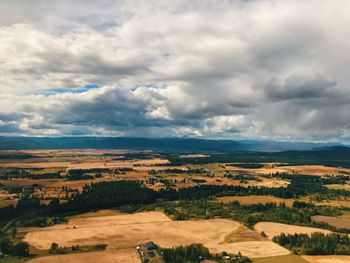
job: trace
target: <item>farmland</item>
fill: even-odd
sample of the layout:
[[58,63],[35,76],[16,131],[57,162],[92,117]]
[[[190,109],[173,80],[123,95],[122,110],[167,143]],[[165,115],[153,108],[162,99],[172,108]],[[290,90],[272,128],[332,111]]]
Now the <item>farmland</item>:
[[[201,243],[215,256],[224,252],[233,255],[240,253],[256,262],[290,262],[303,262],[307,260],[272,241],[273,236],[284,234],[342,231],[346,233],[350,198],[345,188],[348,178],[349,168],[311,164],[297,165],[275,162],[248,162],[225,155],[216,163],[218,157],[208,153],[196,154],[173,154],[139,150],[27,150],[23,151],[5,151],[6,159],[0,159],[0,208],[7,212],[1,213],[3,226],[12,219],[6,226],[6,233],[13,245],[19,242],[29,243],[29,252],[34,258],[29,262],[94,262],[97,258],[101,262],[140,262],[134,247],[151,240],[163,249]],[[57,244],[57,252],[51,253],[52,244]],[[343,187],[329,187],[339,185]]]
[[231,196],[219,197],[215,200],[219,202],[223,202],[227,203],[237,201],[242,204],[246,204],[248,205],[253,204],[257,204],[262,203],[260,204],[274,203],[278,204],[285,203],[289,206],[291,206],[294,200],[292,199],[287,199],[279,198],[272,196],[257,196],[254,195],[250,196]]
[[[168,155],[163,155],[149,151],[95,150],[26,150],[24,151],[6,151],[6,156],[17,156],[21,154],[31,156],[24,159],[13,159],[9,158],[0,160],[0,182],[3,193],[0,197],[0,208],[9,205],[16,205],[18,198],[15,191],[33,188],[41,198],[43,203],[56,197],[64,198],[74,191],[80,191],[85,184],[107,181],[122,180],[141,180],[149,187],[153,189],[161,189],[166,187],[183,188],[192,187],[198,185],[215,185],[248,186],[276,188],[288,186],[289,181],[284,179],[271,177],[270,174],[280,172],[293,174],[297,173],[324,176],[338,176],[349,172],[347,168],[328,167],[320,165],[288,166],[281,166],[276,163],[263,163],[260,168],[236,167],[234,162],[223,163],[219,164],[215,163],[172,165]],[[210,156],[209,155],[179,155],[179,160],[191,160],[191,158],[204,159]],[[69,177],[70,171],[81,171],[85,175],[73,180]],[[261,202],[267,202],[269,197],[265,197]],[[280,202],[281,200],[274,199],[273,202]],[[254,200],[254,197],[247,197],[247,199]],[[286,200],[288,204],[292,200]]]
[[0,0],[0,263],[242,263],[350,263],[350,47],[350,0],[329,1],[325,0],[196,0],[192,1],[92,0]]
[[[218,253],[225,251],[232,253],[240,252],[249,257],[263,257],[289,254],[289,251],[284,249],[269,241],[250,241],[229,243],[225,242],[225,237],[240,226],[238,222],[220,219],[187,221],[171,221],[168,217],[161,213],[157,212],[147,212],[128,215],[107,216],[73,219],[66,225],[59,225],[47,228],[31,229],[25,236],[24,240],[34,247],[44,250],[50,248],[51,243],[58,243],[62,246],[69,247],[73,245],[92,245],[98,243],[103,243],[108,244],[109,249],[131,248],[141,243],[152,240],[163,247],[171,247],[179,245],[186,245],[199,242],[204,244],[213,253]],[[18,231],[23,231],[26,229],[21,229]]]
[[334,184],[332,185],[326,185],[326,187],[330,189],[341,190],[345,190],[350,191],[350,185],[344,185]]
[[271,257],[256,259],[252,262],[255,263],[282,263],[280,262],[287,263],[308,263],[309,261],[300,256],[294,255],[287,255],[285,256],[281,256]]
[[350,228],[350,219],[339,217],[321,216],[314,216],[313,215],[312,220],[318,222],[323,222],[338,228]]
[[304,256],[302,257],[308,261],[308,262],[313,263],[346,263],[350,262],[350,256]]
[[260,222],[254,226],[254,229],[259,232],[264,232],[267,236],[267,237],[271,239],[276,236],[280,235],[282,233],[289,234],[293,234],[297,233],[298,234],[302,233],[309,234],[317,232],[328,233],[330,233],[330,231],[317,228],[298,226],[284,224],[269,222]]
[[45,262],[59,263],[63,262],[68,263],[93,263],[97,262],[104,263],[117,263],[124,262],[135,263],[139,263],[140,261],[135,249],[122,249],[118,250],[114,250],[102,252],[97,252],[81,253],[68,255],[64,255],[44,257],[39,258],[35,259],[29,261],[29,263],[47,263]]

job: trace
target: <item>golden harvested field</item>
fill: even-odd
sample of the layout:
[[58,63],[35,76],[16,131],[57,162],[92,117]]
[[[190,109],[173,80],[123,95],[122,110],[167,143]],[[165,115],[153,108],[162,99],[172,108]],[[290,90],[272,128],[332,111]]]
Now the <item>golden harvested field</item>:
[[257,196],[251,195],[253,196],[229,196],[219,197],[215,199],[215,201],[220,202],[228,203],[230,202],[237,201],[244,205],[263,203],[263,204],[270,203],[275,203],[279,204],[284,202],[288,207],[291,207],[294,201],[297,200],[305,202],[310,202],[315,205],[318,206],[344,207],[350,207],[350,198],[348,201],[344,200],[333,200],[315,201],[313,200],[309,197],[303,197],[299,199],[288,199],[280,198],[272,196]]
[[223,251],[238,254],[239,252],[246,256],[250,258],[257,258],[277,256],[290,254],[290,251],[286,249],[271,241],[246,241],[244,242],[240,242],[221,244],[220,247],[215,248],[211,248],[208,246],[211,252],[215,253],[219,253]]
[[13,168],[58,168],[79,169],[102,168],[115,168],[124,167],[143,166],[161,164],[167,164],[169,160],[159,159],[159,158],[140,160],[119,160],[121,161],[109,160],[110,159],[105,160],[101,158],[92,158],[86,159],[82,158],[74,161],[65,161],[64,159],[60,161],[56,159],[54,160],[56,161],[36,159],[31,159],[19,162],[18,160],[8,160],[5,162],[0,162],[0,167]]
[[49,263],[47,262],[54,263],[97,263],[95,262],[102,263],[140,263],[140,259],[136,251],[133,247],[129,249],[109,250],[101,252],[92,252],[72,254],[52,256],[43,257],[34,259],[29,261],[29,263]]
[[350,256],[330,255],[332,256],[303,256],[308,262],[313,263],[349,263],[350,261]]
[[283,173],[296,174],[315,175],[319,176],[334,175],[344,174],[344,172],[350,173],[350,169],[325,166],[321,165],[301,165],[299,166],[272,166],[254,169],[244,169],[236,167],[232,167],[228,169],[231,169],[245,171],[247,172],[259,174],[265,174],[278,173],[276,172]]
[[247,205],[252,204],[256,204],[260,203],[264,204],[269,203],[275,203],[279,204],[282,203],[286,203],[287,206],[292,206],[294,200],[292,199],[285,199],[272,196],[257,196],[251,195],[253,196],[233,196],[217,197],[215,201],[227,203],[235,201],[237,201],[241,204]]
[[342,207],[350,207],[350,199],[346,200],[326,200],[318,202],[311,201],[316,205],[319,206],[325,206]]
[[[61,173],[63,179],[22,179],[18,180],[14,179],[1,181],[4,185],[8,185],[30,187],[35,184],[42,189],[44,198],[51,198],[65,195],[61,193],[62,187],[76,189],[80,190],[84,184],[93,182],[119,180],[123,179],[130,180],[142,180],[144,181],[153,176],[147,173],[151,170],[181,169],[183,170],[196,169],[206,169],[213,173],[214,176],[210,176],[201,174],[172,174],[168,172],[159,172],[164,179],[176,181],[174,188],[180,188],[191,187],[197,185],[192,179],[205,180],[200,184],[217,185],[232,185],[270,187],[285,187],[291,182],[276,178],[269,178],[265,176],[260,176],[278,171],[291,173],[298,172],[305,174],[317,175],[336,174],[350,172],[350,169],[330,167],[326,167],[321,165],[303,166],[282,166],[278,167],[276,163],[264,163],[264,168],[254,169],[249,169],[241,168],[229,165],[215,163],[199,165],[164,166],[170,162],[166,159],[159,158],[159,154],[151,151],[104,150],[93,150],[46,150],[12,151],[15,153],[20,153],[29,154],[34,157],[26,159],[12,159],[0,160],[0,167],[6,174],[6,169],[30,169],[27,172],[38,175],[46,173]],[[102,178],[91,180],[68,181],[63,178],[69,169],[94,169],[107,169],[130,168],[134,169],[120,174],[106,173],[102,173]],[[242,183],[237,180],[231,179],[224,177],[225,172],[244,173],[256,176],[263,181],[250,181],[247,183]],[[154,189],[159,189],[164,188],[164,184],[159,182],[154,184],[146,183],[147,186]],[[197,155],[185,155],[184,158],[191,157],[201,158],[207,156],[204,154]],[[128,159],[127,154],[136,154],[134,159]],[[147,154],[145,158],[138,154]],[[6,154],[11,151],[2,151]]]
[[1,191],[0,194],[0,208],[10,206],[8,205],[13,205],[14,207],[17,203],[17,201],[14,196],[15,196],[14,194],[10,194],[3,191]]
[[309,234],[316,232],[321,232],[326,234],[332,232],[330,231],[318,228],[299,226],[285,224],[270,222],[258,222],[254,227],[255,230],[260,233],[263,231],[268,237],[270,239],[283,233],[288,234],[293,234],[297,233],[298,234],[302,233]]
[[255,259],[254,258],[253,263],[306,263],[310,262],[306,260],[301,256],[293,255],[287,255],[285,256],[270,257],[264,258]]
[[90,218],[94,217],[109,216],[121,215],[122,214],[118,211],[111,210],[107,209],[103,210],[101,210],[89,212],[84,213],[76,215],[70,216],[68,218],[69,220],[81,218]]
[[349,228],[350,230],[350,219],[338,217],[324,216],[312,216],[312,220],[316,222],[323,222],[338,228]]
[[32,229],[25,236],[24,240],[33,246],[42,249],[48,249],[53,242],[57,242],[60,246],[85,245],[93,245],[99,243],[108,244],[108,249],[115,249],[135,247],[138,244],[152,240],[162,247],[171,247],[181,245],[188,245],[194,243],[202,243],[214,253],[218,253],[224,251],[235,253],[239,251],[243,254],[253,258],[282,255],[290,254],[288,250],[270,241],[251,241],[231,243],[225,242],[226,237],[241,226],[239,223],[231,220],[221,219],[204,220],[172,221],[164,214],[160,212],[145,212],[133,214],[84,218],[73,218],[68,224],[42,228]]
[[261,182],[257,182],[251,181],[249,184],[249,186],[269,187],[270,188],[286,187],[291,183],[285,180],[279,179],[272,178],[274,179],[268,178],[263,178],[263,181]]
[[[5,168],[41,168],[48,169],[52,168],[63,169],[79,169],[102,168],[114,168],[140,166],[138,167],[147,166],[153,166],[157,164],[165,164],[169,163],[168,160],[157,158],[157,155],[152,155],[151,159],[123,159],[123,154],[138,153],[144,153],[151,154],[151,151],[139,151],[117,150],[30,150],[26,151],[24,150],[17,152],[31,155],[33,157],[26,159],[8,159],[0,160],[0,167]],[[16,153],[16,151],[0,151],[3,153],[14,152]]]
[[41,156],[45,157],[49,155],[50,156],[62,156],[81,155],[99,155],[107,153],[118,154],[134,153],[145,152],[151,152],[146,150],[142,151],[136,150],[109,150],[87,149],[51,149],[47,150],[43,149],[41,150],[19,150],[21,151],[13,150],[5,150],[2,152],[11,153],[22,152],[28,154],[37,156]]
[[0,203],[0,208],[6,207],[11,205],[16,206],[18,201],[19,200],[1,200]]

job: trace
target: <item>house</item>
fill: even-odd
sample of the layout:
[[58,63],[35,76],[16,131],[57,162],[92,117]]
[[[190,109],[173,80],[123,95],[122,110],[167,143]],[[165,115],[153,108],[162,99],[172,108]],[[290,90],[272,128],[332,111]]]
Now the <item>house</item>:
[[144,246],[149,250],[153,250],[157,248],[156,244],[153,244],[155,243],[151,241],[146,243],[145,244]]

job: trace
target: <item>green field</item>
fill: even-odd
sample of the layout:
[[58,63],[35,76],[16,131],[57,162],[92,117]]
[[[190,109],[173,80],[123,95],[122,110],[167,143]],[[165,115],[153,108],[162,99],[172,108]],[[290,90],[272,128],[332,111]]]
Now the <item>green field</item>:
[[281,256],[264,258],[256,259],[253,260],[253,263],[308,263],[308,261],[307,261],[300,256],[294,255],[287,255],[285,256]]
[[[15,257],[3,257],[5,258],[0,258],[0,263],[22,263],[26,261],[26,260]],[[30,259],[32,258],[28,258],[28,260]]]
[[332,185],[325,185],[328,189],[341,190],[345,190],[350,191],[350,185],[334,184],[330,184]]

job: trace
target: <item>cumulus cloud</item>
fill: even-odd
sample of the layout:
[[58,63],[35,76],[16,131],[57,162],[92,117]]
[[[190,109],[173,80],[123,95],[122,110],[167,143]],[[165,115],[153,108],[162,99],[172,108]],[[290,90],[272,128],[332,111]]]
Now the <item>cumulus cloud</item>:
[[0,19],[0,122],[0,134],[41,135],[165,136],[190,136],[214,138],[257,138],[287,140],[349,141],[350,118],[348,113],[350,109],[349,68],[350,3],[346,0],[332,1],[263,0],[249,1],[232,0],[222,1],[113,1],[109,0],[87,1],[36,1],[35,4],[19,0],[5,1],[0,2],[0,8],[5,11]]

